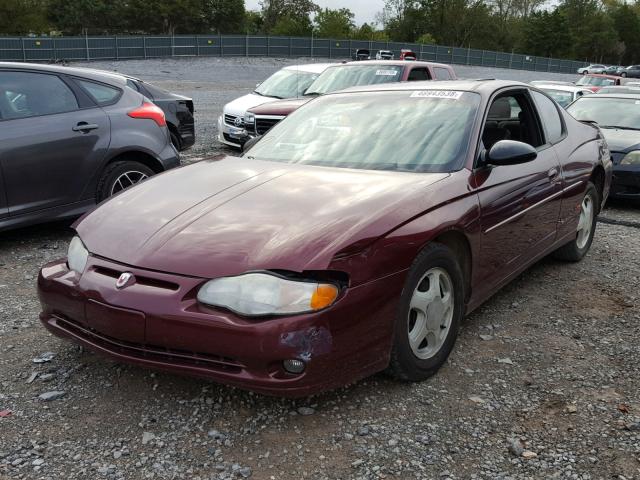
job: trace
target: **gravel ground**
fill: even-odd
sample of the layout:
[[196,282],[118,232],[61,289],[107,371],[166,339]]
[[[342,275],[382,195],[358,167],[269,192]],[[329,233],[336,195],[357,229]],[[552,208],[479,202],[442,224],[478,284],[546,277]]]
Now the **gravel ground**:
[[[0,432],[0,478],[49,479],[310,479],[530,479],[640,479],[640,208],[619,202],[605,209],[590,253],[581,264],[565,264],[545,258],[464,321],[458,343],[446,366],[433,378],[420,384],[400,384],[380,374],[349,387],[307,399],[293,401],[260,396],[205,381],[159,373],[107,361],[47,334],[38,324],[39,307],[34,284],[39,265],[64,255],[72,234],[66,224],[51,224],[0,234]],[[189,162],[221,148],[214,141],[215,119],[225,102],[243,93],[283,63],[273,60],[189,59],[93,64],[102,68],[116,68],[194,97],[198,114],[199,143],[188,155]],[[525,76],[521,71],[468,72],[459,67],[460,76]]]

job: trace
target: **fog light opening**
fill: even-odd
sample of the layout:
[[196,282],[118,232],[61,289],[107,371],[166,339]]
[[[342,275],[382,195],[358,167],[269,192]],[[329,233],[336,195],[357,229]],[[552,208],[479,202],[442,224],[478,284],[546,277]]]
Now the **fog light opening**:
[[306,366],[304,361],[296,359],[288,359],[283,361],[283,366],[285,370],[289,373],[296,374],[300,374],[304,372]]

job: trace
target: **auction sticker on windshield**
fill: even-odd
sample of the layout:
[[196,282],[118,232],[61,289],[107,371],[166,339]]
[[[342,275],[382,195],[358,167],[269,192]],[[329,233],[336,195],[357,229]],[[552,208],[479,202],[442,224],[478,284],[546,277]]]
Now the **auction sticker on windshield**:
[[421,91],[414,91],[411,95],[412,98],[441,98],[457,100],[460,99],[464,92],[460,91],[440,90],[425,90]]
[[376,72],[376,76],[395,76],[398,72],[398,70],[377,70]]

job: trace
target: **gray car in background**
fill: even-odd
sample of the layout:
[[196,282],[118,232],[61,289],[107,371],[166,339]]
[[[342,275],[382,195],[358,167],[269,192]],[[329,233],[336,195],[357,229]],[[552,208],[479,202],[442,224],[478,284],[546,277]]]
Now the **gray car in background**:
[[179,165],[179,156],[171,141],[163,111],[141,94],[128,87],[124,76],[80,68],[0,62],[0,230],[42,222],[78,216],[102,200],[148,177]]

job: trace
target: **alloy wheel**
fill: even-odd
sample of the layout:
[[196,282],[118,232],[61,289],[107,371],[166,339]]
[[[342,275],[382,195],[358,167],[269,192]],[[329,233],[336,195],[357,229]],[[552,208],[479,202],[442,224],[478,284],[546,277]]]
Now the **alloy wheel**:
[[138,171],[127,171],[120,175],[113,183],[111,190],[110,195],[113,195],[121,191],[134,185],[147,178],[148,178],[148,175],[142,172]]
[[439,352],[443,345],[451,327],[454,311],[454,298],[453,283],[448,273],[443,268],[431,268],[422,277],[413,293],[410,304],[408,323],[408,331],[409,343],[415,356],[423,360],[431,358]]
[[579,249],[583,249],[588,243],[593,226],[594,210],[593,198],[589,195],[586,195],[582,201],[579,220],[577,228],[577,234],[576,245]]

